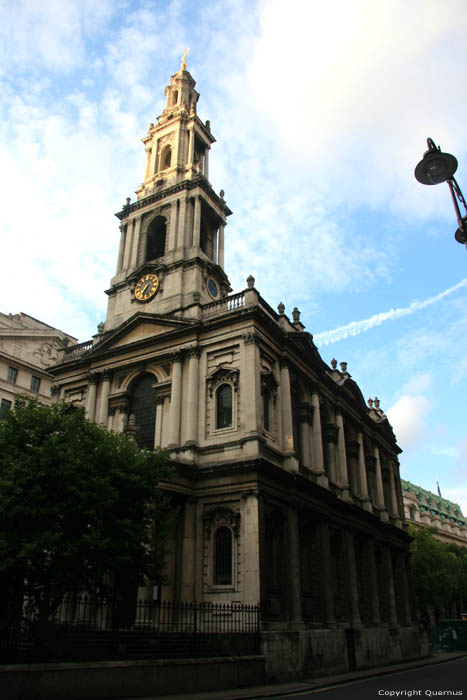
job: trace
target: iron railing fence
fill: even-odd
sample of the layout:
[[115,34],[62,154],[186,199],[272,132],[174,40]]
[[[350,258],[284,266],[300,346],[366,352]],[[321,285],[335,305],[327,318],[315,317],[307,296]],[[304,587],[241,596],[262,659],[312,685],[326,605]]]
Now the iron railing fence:
[[41,619],[39,610],[33,599],[25,598],[22,610],[13,623],[0,628],[0,663],[15,663],[39,661],[91,660],[129,658],[155,658],[197,656],[257,654],[259,650],[260,615],[258,606],[238,604],[197,603],[140,601],[130,603],[107,598],[81,595],[65,597],[47,619]]

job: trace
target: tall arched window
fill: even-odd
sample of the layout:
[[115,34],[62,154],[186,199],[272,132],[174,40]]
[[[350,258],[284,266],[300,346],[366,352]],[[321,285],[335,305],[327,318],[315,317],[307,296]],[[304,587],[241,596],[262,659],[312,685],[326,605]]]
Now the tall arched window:
[[165,255],[166,233],[166,219],[161,216],[157,216],[150,224],[148,228],[147,235],[146,256],[146,260],[153,260]]
[[216,393],[216,428],[218,429],[232,426],[233,411],[232,410],[232,388],[230,384],[222,384],[218,389]]
[[213,581],[214,585],[232,585],[232,532],[228,527],[222,526],[217,529],[214,535],[214,552]]
[[132,397],[129,409],[130,414],[134,415],[135,431],[135,441],[140,448],[154,449],[155,431],[155,421],[156,411],[155,392],[153,386],[157,379],[151,374],[144,374],[133,383],[132,392]]

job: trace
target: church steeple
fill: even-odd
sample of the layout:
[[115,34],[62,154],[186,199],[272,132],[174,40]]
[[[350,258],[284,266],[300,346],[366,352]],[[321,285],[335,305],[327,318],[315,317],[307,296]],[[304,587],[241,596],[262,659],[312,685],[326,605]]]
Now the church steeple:
[[209,183],[209,150],[215,139],[211,132],[209,120],[203,123],[197,114],[198,93],[195,89],[195,81],[186,68],[186,51],[180,70],[172,76],[165,90],[166,104],[156,123],[151,123],[147,135],[142,139],[146,150],[146,163],[143,182],[136,192],[138,200],[132,204],[130,199],[117,216],[121,221],[121,237],[116,274],[108,291],[109,300],[105,331],[115,328],[139,310],[159,314],[173,314],[184,317],[197,316],[196,307],[219,298],[230,291],[230,285],[224,271],[224,230],[227,218],[231,213],[225,202],[222,190],[218,196]]
[[208,178],[209,174],[208,162],[210,145],[216,141],[211,133],[209,120],[203,123],[197,115],[196,110],[199,94],[195,89],[195,81],[186,69],[186,53],[179,72],[171,76],[169,85],[165,88],[166,104],[156,124],[151,123],[146,137],[142,139],[146,149],[146,164],[143,183],[137,191],[138,198],[144,197],[154,190],[171,182],[179,182],[185,179],[192,179],[200,174]]

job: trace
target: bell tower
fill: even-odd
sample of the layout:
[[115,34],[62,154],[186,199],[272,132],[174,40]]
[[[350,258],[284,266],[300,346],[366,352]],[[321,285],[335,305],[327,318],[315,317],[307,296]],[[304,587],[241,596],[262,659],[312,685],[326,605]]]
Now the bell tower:
[[209,150],[215,140],[208,121],[202,122],[197,113],[198,93],[195,89],[195,81],[187,70],[185,52],[180,70],[172,76],[165,90],[166,104],[156,123],[151,123],[147,134],[142,140],[145,146],[146,160],[143,183],[136,191],[137,199],[133,204],[129,198],[119,214],[121,235],[116,273],[107,292],[109,297],[105,331],[112,330],[139,311],[190,318],[197,318],[200,305],[219,299],[231,290],[224,268],[224,233],[227,217],[232,213],[225,203],[223,190],[217,195],[209,182]]

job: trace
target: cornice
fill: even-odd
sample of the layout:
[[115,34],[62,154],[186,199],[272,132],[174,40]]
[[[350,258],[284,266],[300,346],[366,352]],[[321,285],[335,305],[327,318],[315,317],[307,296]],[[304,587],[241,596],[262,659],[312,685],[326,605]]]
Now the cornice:
[[217,195],[207,180],[204,176],[199,176],[192,180],[185,180],[179,183],[172,185],[133,203],[123,207],[121,211],[114,215],[121,220],[125,219],[131,214],[147,207],[170,196],[186,190],[191,190],[200,187],[208,194],[225,216],[229,216],[233,213],[226,204],[224,200]]

